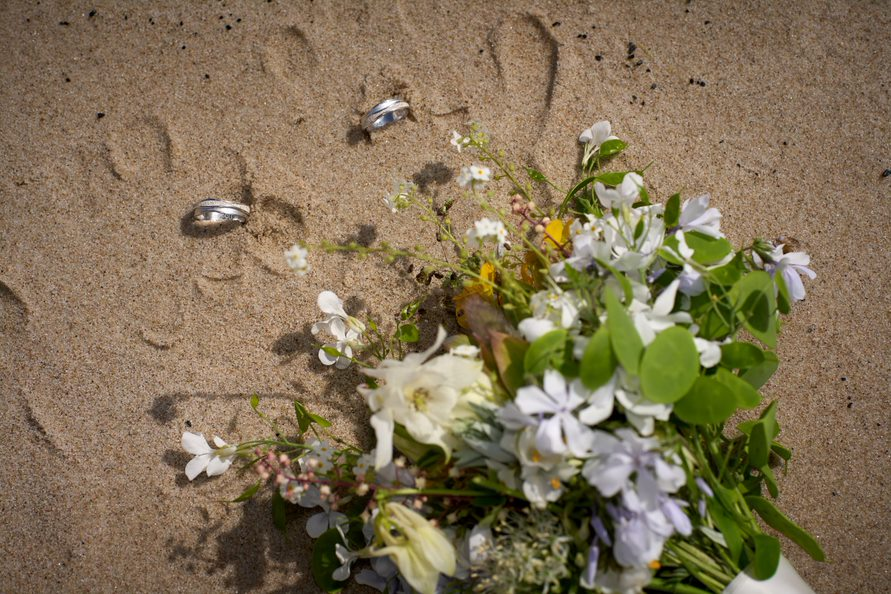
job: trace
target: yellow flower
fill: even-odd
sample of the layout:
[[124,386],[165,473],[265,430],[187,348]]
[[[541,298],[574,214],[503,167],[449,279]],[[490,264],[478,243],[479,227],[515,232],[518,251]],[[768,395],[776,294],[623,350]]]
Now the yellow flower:
[[[544,249],[554,248],[558,249],[565,245],[570,239],[570,228],[572,223],[572,219],[568,219],[565,223],[561,220],[555,219],[548,224],[545,229],[545,236],[543,242]],[[560,243],[555,243],[555,240]]]
[[383,507],[375,525],[376,534],[386,546],[372,552],[372,556],[389,556],[409,584],[421,594],[435,594],[440,573],[450,576],[454,575],[456,568],[456,553],[454,547],[442,531],[435,527],[425,518],[416,512],[400,504],[391,504]]
[[496,275],[496,270],[493,264],[486,262],[481,266],[480,273],[481,281],[475,282],[465,286],[461,293],[454,298],[455,308],[457,320],[461,327],[467,329],[469,325],[464,308],[464,305],[471,296],[477,295],[486,300],[491,302],[494,298],[494,286]]

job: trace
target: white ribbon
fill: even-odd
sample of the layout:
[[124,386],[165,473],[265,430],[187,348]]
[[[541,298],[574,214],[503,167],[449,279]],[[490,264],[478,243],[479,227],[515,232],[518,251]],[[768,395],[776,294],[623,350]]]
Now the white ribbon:
[[762,581],[757,580],[750,576],[747,570],[738,574],[724,590],[722,594],[815,594],[814,590],[802,579],[785,557],[781,556],[776,573],[769,579]]

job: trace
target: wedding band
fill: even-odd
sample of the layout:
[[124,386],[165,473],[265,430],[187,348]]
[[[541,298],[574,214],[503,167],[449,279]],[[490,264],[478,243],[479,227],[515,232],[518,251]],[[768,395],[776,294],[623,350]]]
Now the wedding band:
[[409,104],[401,99],[392,98],[383,101],[376,105],[362,117],[361,127],[368,132],[381,129],[391,124],[404,118],[408,112],[410,108]]
[[201,201],[196,205],[193,211],[193,221],[196,226],[203,227],[210,227],[219,226],[230,223],[237,223],[242,224],[246,223],[251,210],[250,206],[240,203],[214,198],[210,198]]

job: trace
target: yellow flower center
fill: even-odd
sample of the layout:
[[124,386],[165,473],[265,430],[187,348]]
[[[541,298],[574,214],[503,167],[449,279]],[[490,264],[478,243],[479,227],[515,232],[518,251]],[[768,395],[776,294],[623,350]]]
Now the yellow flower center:
[[552,489],[557,490],[561,488],[562,484],[559,478],[555,477],[553,477],[550,482]]
[[652,560],[648,565],[649,568],[653,570],[657,570],[661,568],[661,563],[657,560]]
[[424,387],[414,388],[409,397],[410,402],[418,411],[423,412],[427,409],[427,402],[430,396],[430,391]]
[[531,458],[532,462],[537,463],[539,463],[542,459],[542,457],[538,450],[533,450],[531,454]]

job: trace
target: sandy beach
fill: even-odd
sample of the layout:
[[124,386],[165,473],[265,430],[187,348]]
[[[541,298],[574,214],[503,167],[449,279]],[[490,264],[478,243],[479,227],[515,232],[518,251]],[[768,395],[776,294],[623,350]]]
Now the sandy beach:
[[[818,538],[830,561],[817,564],[786,540],[783,550],[819,594],[888,592],[891,516],[888,395],[891,384],[891,176],[882,176],[891,165],[891,16],[887,2],[674,2],[649,3],[344,1],[88,2],[9,0],[0,9],[0,336],[0,428],[5,452],[0,463],[0,592],[317,592],[308,570],[310,545],[298,515],[286,536],[275,532],[265,501],[227,505],[251,480],[235,473],[187,482],[179,437],[187,429],[236,441],[266,434],[247,401],[256,392],[272,417],[288,417],[295,397],[333,421],[337,435],[369,444],[364,403],[354,389],[362,376],[321,366],[309,327],[320,318],[315,299],[321,290],[335,290],[353,309],[387,320],[419,289],[407,267],[339,255],[311,254],[312,273],[299,279],[286,267],[282,252],[296,241],[401,242],[446,251],[412,215],[390,214],[381,201],[396,180],[412,179],[437,198],[459,195],[454,177],[467,158],[448,145],[449,132],[475,119],[517,160],[545,172],[564,188],[574,181],[579,154],[578,133],[604,118],[631,146],[618,163],[647,169],[647,183],[655,197],[709,195],[724,214],[722,228],[735,243],[791,235],[810,255],[818,277],[807,284],[807,299],[785,318],[778,351],[782,366],[765,391],[780,402],[781,437],[795,455],[781,482],[780,506]],[[187,225],[193,204],[208,195],[246,202],[254,209],[247,225],[223,233],[199,232]],[[368,138],[357,125],[365,110],[394,94],[409,100],[413,117]],[[463,229],[480,213],[460,202],[452,212],[456,228]],[[433,336],[437,317],[425,323],[424,337]]]

